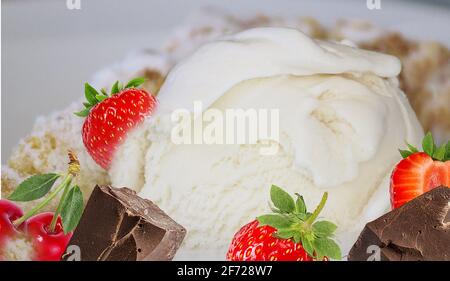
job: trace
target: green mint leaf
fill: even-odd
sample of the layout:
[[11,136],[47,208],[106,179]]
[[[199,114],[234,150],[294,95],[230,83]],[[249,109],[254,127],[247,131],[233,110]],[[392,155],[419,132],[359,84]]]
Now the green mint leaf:
[[60,176],[60,175],[52,173],[47,174],[43,174],[31,176],[21,183],[9,197],[8,199],[12,201],[19,201],[23,202],[30,201],[38,199],[42,197],[48,193],[55,182]]
[[136,88],[143,84],[146,80],[146,79],[142,77],[137,77],[139,78],[135,78],[131,80],[126,84],[125,88],[129,88],[133,87]]
[[119,91],[119,81],[116,81],[113,85],[111,89],[111,95],[113,95],[119,93],[120,89]]
[[92,105],[94,105],[98,103],[96,96],[100,94],[92,87],[92,86],[87,83],[85,83],[85,96],[87,101]]
[[336,260],[340,260],[342,257],[341,251],[339,245],[331,239],[327,238],[317,238],[312,241],[318,260],[319,259],[320,261],[325,256],[332,259]]
[[107,96],[103,95],[97,95],[96,98],[99,102],[101,102],[107,98],[109,98]]
[[400,155],[401,153],[402,158],[406,158],[410,156],[410,155],[414,153],[408,150],[403,150],[399,149]]
[[274,235],[275,235],[275,237],[282,239],[289,239],[293,237],[299,232],[290,228],[284,228],[286,229],[281,228],[283,229],[278,229]]
[[443,145],[442,145],[434,151],[432,159],[433,157],[436,160],[443,161],[445,157],[446,153],[446,147],[444,143]]
[[422,142],[422,147],[424,152],[431,156],[433,155],[434,151],[434,142],[432,134],[429,131],[424,138]]
[[66,197],[62,205],[61,215],[64,232],[66,234],[72,231],[77,226],[83,212],[83,196],[81,191],[78,186],[74,186],[69,192]]
[[73,113],[75,114],[75,115],[80,117],[84,117],[88,116],[89,112],[90,112],[90,108],[86,108],[78,112]]
[[308,254],[309,256],[313,257],[314,255],[314,248],[312,243],[311,240],[306,237],[307,236],[302,236],[301,238],[301,242],[303,247]]
[[328,237],[332,235],[335,231],[337,227],[336,225],[328,221],[316,221],[312,226],[314,233],[317,237]]
[[258,221],[260,225],[268,225],[277,229],[285,228],[290,226],[292,224],[291,223],[287,217],[281,215],[275,214],[270,214],[268,215],[264,215],[257,217],[257,221]]
[[418,149],[414,146],[408,143],[406,143],[407,146],[409,150],[413,153],[419,152],[418,151]]
[[297,214],[305,214],[306,212],[306,205],[304,200],[302,196],[297,193],[294,194],[298,197],[297,198],[295,204],[295,210]]
[[281,212],[288,213],[294,211],[295,207],[295,203],[293,199],[289,194],[279,187],[274,185],[272,185],[270,192],[271,199],[275,207],[279,209]]

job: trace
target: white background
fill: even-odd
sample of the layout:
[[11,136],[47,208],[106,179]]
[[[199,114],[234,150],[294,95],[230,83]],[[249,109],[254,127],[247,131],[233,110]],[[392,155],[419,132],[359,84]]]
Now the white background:
[[[83,83],[88,80],[95,71],[121,59],[129,50],[147,47],[158,48],[168,33],[184,21],[189,14],[204,6],[218,6],[236,15],[248,16],[259,12],[282,16],[313,16],[325,24],[331,24],[339,18],[359,18],[371,20],[376,24],[403,32],[411,37],[441,41],[450,46],[450,38],[448,28],[450,24],[450,10],[448,5],[427,5],[409,1],[381,0],[381,10],[369,10],[366,6],[366,0],[327,0],[323,1],[313,0],[306,1],[292,0],[242,0],[238,1],[188,0],[81,0],[81,10],[67,10],[65,0],[11,0],[2,2],[2,85],[1,89],[2,103],[2,164],[9,155],[12,148],[17,144],[18,140],[29,132],[36,117],[67,106],[70,102],[82,96]],[[449,1],[439,0],[443,3]]]

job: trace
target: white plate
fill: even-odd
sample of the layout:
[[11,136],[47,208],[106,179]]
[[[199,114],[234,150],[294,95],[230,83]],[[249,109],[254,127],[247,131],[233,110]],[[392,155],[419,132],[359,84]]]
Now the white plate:
[[81,10],[68,10],[64,0],[41,0],[39,1],[2,1],[2,148],[2,164],[6,160],[13,146],[17,144],[18,140],[29,132],[36,117],[64,107],[82,95],[83,82],[88,80],[95,71],[123,57],[129,50],[146,47],[158,47],[166,35],[183,21],[192,12],[206,6],[217,6],[239,16],[250,16],[258,12],[282,16],[313,16],[325,24],[332,24],[339,18],[358,18],[372,21],[377,25],[399,31],[413,38],[440,41],[450,46],[450,37],[448,31],[450,24],[450,9],[448,5],[428,5],[403,1],[381,0],[381,9],[367,9],[366,0],[343,1],[253,0],[236,1],[192,0],[155,0],[151,1],[141,0],[124,1],[116,0],[81,0]]

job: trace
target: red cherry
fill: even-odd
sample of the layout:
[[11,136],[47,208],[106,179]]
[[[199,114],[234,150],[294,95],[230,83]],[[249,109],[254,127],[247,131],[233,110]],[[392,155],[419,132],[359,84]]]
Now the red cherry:
[[23,212],[19,206],[10,201],[6,200],[0,200],[0,250],[4,243],[10,238],[18,234],[18,230],[14,227],[13,221],[19,218],[23,215]]
[[34,216],[27,220],[24,226],[24,231],[32,240],[36,252],[33,259],[40,261],[59,261],[66,248],[73,233],[64,234],[61,219],[61,217],[58,217],[54,232],[50,232],[50,225],[54,214],[51,212],[45,212]]

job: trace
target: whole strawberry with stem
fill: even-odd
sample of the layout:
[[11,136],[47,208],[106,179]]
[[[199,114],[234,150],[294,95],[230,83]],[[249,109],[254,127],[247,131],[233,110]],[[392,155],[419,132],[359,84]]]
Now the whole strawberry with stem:
[[273,185],[270,191],[271,200],[274,206],[272,209],[274,213],[260,216],[255,220],[242,227],[235,235],[227,252],[226,259],[230,261],[302,261],[325,260],[329,258],[338,260],[341,259],[341,252],[339,246],[332,238],[337,226],[329,221],[316,221],[326,202],[328,194],[324,194],[319,204],[313,213],[308,212],[302,196],[296,194],[297,198],[295,201],[289,194],[280,188]]
[[441,186],[450,186],[450,141],[438,147],[435,143],[431,133],[427,133],[422,142],[422,146],[423,152],[418,150],[417,148],[407,143],[408,150],[399,150],[403,158],[395,167],[391,176],[390,186],[391,204],[394,209],[399,207],[420,195],[434,188]]
[[109,95],[104,88],[99,92],[86,82],[85,85],[85,96],[87,101],[84,104],[85,108],[75,114],[81,117],[86,117],[82,129],[82,137],[84,145],[94,161],[105,169],[109,169],[115,153],[120,145],[125,141],[128,133],[138,125],[143,122],[145,117],[151,114],[156,106],[157,102],[156,98],[147,91],[137,88],[146,81],[144,78],[136,78],[128,82],[124,87],[118,80],[112,87]]

